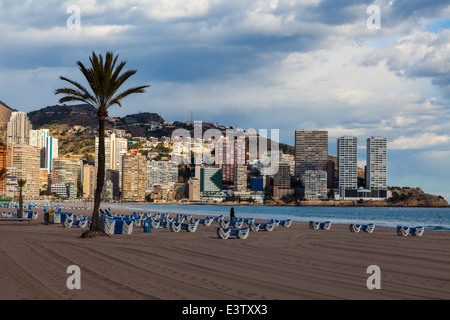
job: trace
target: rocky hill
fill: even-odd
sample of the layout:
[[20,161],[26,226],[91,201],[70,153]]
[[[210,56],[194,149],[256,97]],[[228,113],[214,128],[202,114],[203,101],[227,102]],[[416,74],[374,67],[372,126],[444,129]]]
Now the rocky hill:
[[0,100],[0,146],[6,144],[6,126],[8,121],[9,121],[11,114],[14,110],[9,107],[4,103]]
[[391,188],[392,196],[386,201],[388,205],[397,206],[420,207],[445,207],[449,206],[448,202],[441,196],[438,196],[424,193],[421,188],[405,188],[395,187]]
[[50,106],[34,111],[28,113],[28,116],[33,126],[33,129],[38,129],[44,126],[48,126],[54,124],[60,124],[77,125],[95,127],[98,125],[98,121],[96,117],[97,110],[93,107],[87,104],[80,104],[78,105],[60,105]]
[[0,127],[2,127],[7,124],[8,121],[13,110],[4,103],[1,100],[0,102]]

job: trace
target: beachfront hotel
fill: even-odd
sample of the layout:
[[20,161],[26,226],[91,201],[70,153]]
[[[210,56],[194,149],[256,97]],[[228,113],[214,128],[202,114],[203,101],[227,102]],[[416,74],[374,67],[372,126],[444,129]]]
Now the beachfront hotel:
[[122,200],[131,201],[141,201],[145,200],[146,194],[146,173],[147,167],[146,156],[139,153],[134,154],[128,153],[122,156]]
[[79,160],[61,157],[53,159],[52,164],[53,169],[51,173],[51,180],[52,184],[62,184],[71,183],[76,186],[77,184],[78,173],[82,164],[83,163]]
[[235,174],[234,191],[239,192],[243,192],[247,191],[247,166],[245,165],[236,165],[235,170]]
[[387,198],[387,139],[382,137],[377,136],[373,136],[367,139],[367,147],[366,151],[367,155],[366,180],[366,187],[370,192],[371,197]]
[[307,170],[302,177],[302,181],[304,185],[305,198],[309,199],[316,198],[323,198],[327,197],[327,172],[323,170]]
[[328,132],[321,130],[295,130],[295,175],[297,178],[301,178],[307,170],[321,170],[326,171],[328,158]]
[[146,176],[146,192],[150,193],[155,186],[166,186],[171,183],[175,183],[178,182],[178,163],[171,161],[161,161],[150,160],[147,161]]
[[93,165],[85,164],[83,166],[82,176],[83,194],[83,198],[93,198],[94,196],[94,191],[96,187],[96,169]]
[[352,136],[344,136],[337,139],[337,154],[338,168],[339,186],[339,190],[340,198],[344,199],[347,197],[357,197],[358,182],[357,159],[357,138]]
[[7,168],[16,168],[17,178],[28,181],[23,189],[23,196],[29,198],[39,198],[40,178],[40,149],[39,147],[26,144],[18,144],[12,143],[7,146],[8,159],[7,162]]
[[239,165],[247,165],[247,159],[246,155],[247,151],[247,145],[245,139],[241,138],[236,138],[231,140],[227,137],[221,137],[214,142],[215,154],[215,165],[220,167],[222,170],[222,183],[229,187],[233,187],[236,179],[236,167]]
[[199,172],[200,178],[199,176],[200,184],[200,191],[201,197],[212,197],[224,194],[222,193],[222,169],[219,167],[201,167]]

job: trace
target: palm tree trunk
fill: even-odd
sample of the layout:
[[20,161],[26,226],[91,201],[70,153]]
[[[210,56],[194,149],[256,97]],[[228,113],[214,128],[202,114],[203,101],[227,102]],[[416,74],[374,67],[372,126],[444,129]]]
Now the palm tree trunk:
[[98,167],[96,187],[94,199],[94,209],[92,218],[92,222],[90,228],[91,231],[97,231],[101,230],[99,222],[99,211],[105,177],[105,124],[106,116],[102,115],[99,115],[99,128],[98,151]]
[[23,203],[22,188],[20,188],[19,195],[19,207],[18,218],[23,218]]

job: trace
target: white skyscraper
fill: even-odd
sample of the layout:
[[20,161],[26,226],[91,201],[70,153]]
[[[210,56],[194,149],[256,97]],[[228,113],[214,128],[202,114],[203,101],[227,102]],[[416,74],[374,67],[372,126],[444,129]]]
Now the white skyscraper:
[[366,183],[367,189],[371,190],[371,196],[386,197],[387,185],[387,143],[386,138],[375,136],[373,136],[367,139],[367,158],[366,179]]
[[347,196],[351,196],[356,197],[357,195],[356,191],[358,187],[357,157],[357,138],[350,136],[343,136],[337,140],[337,153],[338,165],[339,185],[340,197],[344,198]]
[[31,122],[25,112],[12,112],[10,118],[9,122],[7,124],[7,143],[10,144],[25,144],[30,145],[30,131],[32,128]]
[[45,152],[44,157],[44,168],[48,169],[49,173],[51,173],[52,169],[52,163],[53,159],[58,158],[59,154],[58,149],[58,139],[51,137],[53,136],[47,136],[46,139],[45,147],[44,152]]
[[[105,171],[109,169],[115,170],[119,170],[119,181],[122,181],[122,158],[127,152],[127,147],[128,141],[124,138],[117,137],[115,133],[111,133],[110,136],[105,138]],[[96,137],[95,142],[95,167],[98,168],[98,137]]]
[[39,146],[37,147],[45,148],[46,144],[46,139],[49,135],[49,129],[41,129],[37,130],[30,130],[30,145]]

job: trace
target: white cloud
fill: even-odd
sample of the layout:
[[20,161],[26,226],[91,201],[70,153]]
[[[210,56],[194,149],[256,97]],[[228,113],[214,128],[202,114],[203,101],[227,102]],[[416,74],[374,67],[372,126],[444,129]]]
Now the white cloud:
[[441,135],[434,133],[424,132],[426,133],[421,133],[411,136],[401,136],[397,138],[393,141],[388,143],[388,149],[419,149],[430,148],[432,147],[449,145],[450,141],[450,135],[445,134]]

